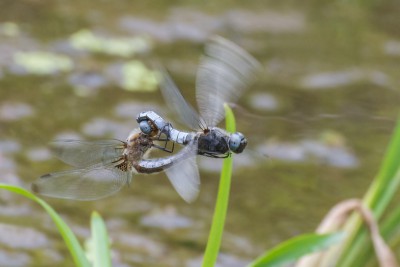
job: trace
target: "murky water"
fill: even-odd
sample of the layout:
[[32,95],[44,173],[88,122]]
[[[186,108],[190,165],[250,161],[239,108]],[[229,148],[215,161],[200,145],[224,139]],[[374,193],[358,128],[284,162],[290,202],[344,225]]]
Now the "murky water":
[[[362,196],[378,168],[398,113],[399,85],[400,33],[398,29],[400,5],[396,0],[378,4],[371,1],[363,6],[339,1],[299,3],[288,1],[270,4],[265,1],[247,1],[245,6],[240,4],[190,3],[179,5],[150,2],[98,2],[95,6],[85,1],[60,2],[44,1],[4,1],[0,6],[0,181],[29,188],[30,183],[43,173],[68,168],[52,158],[46,145],[49,140],[64,138],[87,139],[115,138],[124,139],[136,125],[135,118],[138,112],[153,109],[168,118],[175,118],[164,104],[147,64],[158,60],[167,67],[189,101],[194,104],[194,80],[198,59],[208,36],[218,33],[234,41],[252,53],[265,67],[260,79],[239,102],[235,112],[239,130],[247,135],[250,143],[247,153],[236,157],[230,205],[220,258],[220,266],[242,266],[263,251],[292,236],[313,230],[329,207],[345,198]],[[51,199],[46,199],[66,220],[82,241],[89,236],[90,211],[95,210],[101,213],[107,224],[112,241],[114,266],[199,266],[207,238],[217,190],[220,164],[218,160],[201,158],[200,162],[202,183],[200,196],[194,204],[185,204],[174,191],[164,174],[135,177],[131,187],[108,199],[86,203]],[[7,192],[0,192],[0,266],[71,266],[72,261],[51,220],[37,205]]]

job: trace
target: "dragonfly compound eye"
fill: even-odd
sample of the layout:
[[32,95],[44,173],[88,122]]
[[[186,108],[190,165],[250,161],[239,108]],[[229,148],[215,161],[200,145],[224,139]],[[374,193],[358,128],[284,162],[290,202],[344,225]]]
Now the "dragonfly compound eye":
[[229,141],[229,147],[232,152],[236,153],[240,153],[243,151],[247,144],[247,140],[242,133],[237,132],[232,134],[231,135]]
[[150,134],[152,131],[153,130],[149,122],[149,121],[144,120],[139,123],[140,130],[145,134]]

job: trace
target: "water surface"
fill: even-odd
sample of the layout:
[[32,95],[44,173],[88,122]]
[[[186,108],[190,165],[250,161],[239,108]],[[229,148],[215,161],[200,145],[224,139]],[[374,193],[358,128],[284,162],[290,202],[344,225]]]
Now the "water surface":
[[[347,4],[339,1],[296,3],[289,1],[246,1],[246,5],[224,1],[220,3],[187,3],[104,1],[93,4],[88,1],[55,2],[51,1],[6,1],[1,5],[0,42],[0,177],[2,182],[27,187],[41,174],[68,168],[50,156],[47,144],[50,140],[64,138],[86,139],[125,138],[136,125],[135,118],[138,112],[153,109],[173,121],[176,126],[182,127],[165,105],[146,67],[156,59],[168,68],[187,99],[194,104],[194,85],[196,68],[204,43],[211,34],[219,34],[236,42],[254,55],[265,67],[259,81],[241,98],[235,111],[239,130],[247,135],[250,144],[246,153],[236,158],[230,203],[220,259],[221,266],[241,266],[265,250],[290,237],[313,230],[330,207],[343,199],[362,196],[378,169],[398,113],[399,93],[398,62],[400,58],[399,4],[393,0],[385,3]],[[106,221],[112,240],[114,266],[199,266],[208,235],[217,190],[220,164],[213,159],[199,159],[202,181],[201,192],[197,201],[189,205],[179,198],[164,175],[136,176],[131,187],[110,198],[93,202],[80,202],[46,199],[65,219],[82,241],[89,236],[89,220],[92,209],[100,212]],[[15,266],[71,266],[72,261],[51,220],[38,206],[10,193],[0,192],[0,236],[7,237],[0,240],[0,265]],[[27,235],[38,242],[35,246],[24,240]]]

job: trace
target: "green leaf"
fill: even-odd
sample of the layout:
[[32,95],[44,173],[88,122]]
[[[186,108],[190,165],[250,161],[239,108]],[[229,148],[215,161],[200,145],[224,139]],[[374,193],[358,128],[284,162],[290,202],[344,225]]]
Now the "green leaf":
[[[398,190],[400,183],[400,118],[399,118],[379,171],[372,184],[366,194],[363,201],[367,207],[371,208],[376,219],[379,220]],[[344,246],[343,253],[338,262],[338,266],[343,267],[359,266],[369,257],[368,248],[371,244],[368,238],[367,231],[363,226],[360,218],[355,216],[346,224],[344,229],[350,234],[350,237]]]
[[388,204],[392,199],[394,195],[397,191],[400,184],[400,177],[399,173],[400,167],[400,120],[399,118],[394,132],[378,174],[368,192],[365,198],[366,203],[373,209],[375,215],[378,220],[384,212]]
[[[395,250],[399,242],[400,238],[400,223],[399,225],[400,217],[400,207],[396,207],[395,209],[391,211],[381,224],[380,231],[385,241]],[[368,262],[369,266],[377,266],[375,253],[371,242],[366,242],[364,245],[364,251],[363,256],[357,262],[361,264],[358,266],[365,266]],[[370,263],[373,262],[373,264]]]
[[[232,167],[233,163],[232,157],[224,158],[221,174],[217,198],[216,205],[214,212],[212,223],[208,240],[207,245],[204,256],[202,266],[205,267],[209,267],[214,266],[217,259],[220,246],[227,212],[228,206],[230,189],[231,181]],[[226,115],[226,128],[228,132],[235,132],[235,121],[233,113],[229,106],[225,104],[224,106]]]
[[93,212],[91,218],[91,226],[92,240],[91,238],[93,252],[92,252],[94,267],[111,267],[110,248],[109,244],[109,240],[105,224],[101,217],[97,212]]
[[84,252],[77,239],[71,230],[68,226],[54,210],[54,209],[47,204],[47,203],[30,192],[22,188],[16,186],[4,184],[0,184],[0,188],[19,194],[36,202],[44,208],[53,220],[56,226],[64,240],[72,256],[76,266],[81,267],[89,267],[90,265],[86,257]]
[[317,234],[305,234],[288,240],[280,244],[249,264],[249,267],[274,267],[281,266],[293,262],[297,260],[303,256],[311,253],[323,250],[329,247],[342,241],[344,237],[344,233],[338,232],[340,233],[326,234],[321,235]]

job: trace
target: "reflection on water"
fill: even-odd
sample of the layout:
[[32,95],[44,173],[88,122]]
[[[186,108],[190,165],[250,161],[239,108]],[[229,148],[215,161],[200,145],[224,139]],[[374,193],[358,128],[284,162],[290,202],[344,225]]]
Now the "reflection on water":
[[125,140],[127,136],[125,133],[132,131],[132,126],[133,122],[119,123],[114,121],[114,120],[102,118],[94,118],[94,119],[84,124],[82,128],[82,131],[85,135],[93,137],[111,136],[116,139]]
[[158,210],[152,211],[152,213],[141,218],[141,224],[145,226],[159,228],[166,230],[173,230],[183,228],[189,228],[194,224],[190,218],[184,216],[178,215],[176,209],[171,206],[162,210]]
[[[217,262],[215,266],[220,267],[241,267],[246,266],[252,261],[250,260],[244,260],[237,257],[237,256],[224,253],[220,253],[218,257]],[[188,261],[186,266],[191,267],[196,267],[201,266],[202,262],[202,258],[200,256],[199,258],[190,260]]]
[[51,153],[49,149],[44,147],[40,147],[42,148],[34,148],[27,150],[26,155],[30,161],[31,160],[32,162],[37,161],[43,161],[50,160],[52,156],[51,157]]
[[107,82],[105,78],[101,75],[97,73],[89,72],[91,73],[75,73],[71,74],[68,80],[72,87],[76,88],[76,94],[79,95],[85,96],[89,94],[93,91],[100,88],[101,87],[106,86]]
[[151,19],[135,16],[126,16],[119,20],[121,28],[133,34],[139,34],[148,35],[157,40],[163,42],[175,42],[178,40],[185,40],[197,42],[205,42],[209,36],[217,32],[234,29],[235,33],[290,33],[304,30],[305,24],[303,15],[294,11],[288,12],[270,11],[259,12],[243,10],[234,8],[226,12],[214,16],[198,10],[187,8],[173,8],[165,20],[161,21],[155,21]]
[[350,86],[354,84],[365,82],[369,82],[378,86],[391,87],[391,83],[389,77],[385,74],[379,71],[366,71],[358,69],[351,69],[349,70],[341,71],[325,73],[315,73],[311,75],[304,77],[300,83],[302,88],[313,89],[326,89],[333,88],[337,87]]
[[[269,158],[295,162],[309,162],[311,159],[321,163],[341,168],[354,168],[359,165],[359,161],[355,155],[342,143],[330,143],[324,140],[300,140],[296,143],[279,142],[271,140],[265,144],[259,146],[259,152],[262,154],[268,155]],[[342,137],[338,136],[332,138],[339,139]],[[334,132],[333,135],[337,135]]]
[[17,266],[15,267],[22,266],[28,266],[32,261],[31,257],[27,254],[29,253],[21,252],[14,252],[0,251],[0,258],[1,262],[8,265],[9,266]]
[[7,247],[17,249],[25,249],[44,248],[49,245],[49,241],[47,237],[42,233],[33,228],[21,227],[12,225],[4,224],[0,224],[0,244]]
[[[241,109],[235,109],[239,130],[249,138],[249,149],[241,157],[236,157],[230,204],[219,266],[241,266],[271,246],[291,236],[314,229],[324,213],[335,203],[345,198],[361,196],[378,167],[398,112],[399,95],[398,62],[400,49],[398,32],[393,30],[400,24],[398,15],[387,21],[379,10],[389,10],[380,2],[381,8],[335,3],[320,3],[310,6],[290,2],[269,4],[264,1],[252,1],[245,6],[221,6],[217,3],[207,6],[168,6],[143,3],[99,2],[94,9],[84,2],[43,5],[38,1],[28,1],[25,7],[11,1],[6,9],[1,9],[3,21],[0,25],[0,180],[5,183],[27,186],[38,176],[51,170],[67,167],[50,157],[46,142],[55,139],[93,139],[116,138],[123,140],[136,125],[135,117],[140,111],[153,110],[171,120],[176,128],[181,127],[165,106],[155,86],[153,74],[146,63],[160,62],[168,68],[187,99],[194,104],[194,77],[203,42],[212,34],[218,33],[236,42],[254,55],[266,68],[260,79],[240,101]],[[198,201],[190,206],[180,200],[164,175],[134,177],[132,185],[116,196],[105,200],[85,203],[70,201],[48,200],[63,216],[82,240],[88,237],[89,213],[96,208],[105,218],[112,240],[114,266],[200,266],[210,224],[217,187],[221,161],[201,157],[198,161],[202,171],[202,188]],[[71,260],[47,215],[32,203],[8,192],[0,192],[0,232],[0,266],[41,266],[56,262],[61,266],[71,266]]]
[[278,103],[277,99],[272,95],[267,93],[255,93],[250,96],[250,103],[252,107],[258,110],[267,111],[277,110],[279,104]]
[[34,112],[32,107],[29,105],[25,103],[10,103],[4,102],[0,107],[0,119],[3,121],[15,121],[20,119],[26,117],[32,116]]
[[385,43],[384,48],[385,53],[392,56],[400,56],[400,41],[390,40]]

